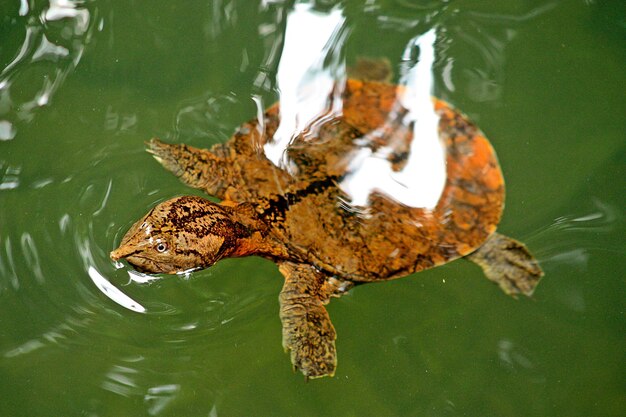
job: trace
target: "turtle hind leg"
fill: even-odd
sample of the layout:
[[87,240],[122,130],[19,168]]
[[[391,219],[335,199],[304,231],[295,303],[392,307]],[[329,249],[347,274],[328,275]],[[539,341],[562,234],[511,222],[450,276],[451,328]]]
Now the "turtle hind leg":
[[224,179],[228,178],[226,170],[227,169],[228,161],[207,150],[199,149],[182,144],[169,144],[162,142],[156,138],[146,142],[147,149],[162,166],[175,175],[186,185],[204,190],[211,195],[222,198],[225,190],[226,184],[223,183]]
[[514,296],[520,294],[531,296],[543,273],[537,261],[523,244],[511,238],[494,232],[479,249],[465,257],[479,265],[483,270],[488,279],[498,284],[506,294]]
[[309,265],[284,262],[278,267],[285,278],[285,283],[279,297],[280,305],[280,317],[283,328],[283,347],[291,353],[291,360],[294,367],[302,372],[307,379],[334,375],[337,361],[335,343],[336,333],[325,307],[335,290],[327,280],[325,275]]
[[348,74],[350,78],[366,81],[382,82],[386,83],[390,82],[393,76],[393,70],[390,61],[386,58],[375,58],[362,56],[357,58],[356,62],[348,68]]

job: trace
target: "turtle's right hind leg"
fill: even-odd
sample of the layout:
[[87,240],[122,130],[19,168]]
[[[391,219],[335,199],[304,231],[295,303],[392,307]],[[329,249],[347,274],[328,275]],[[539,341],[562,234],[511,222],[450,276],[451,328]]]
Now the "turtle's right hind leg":
[[520,294],[531,296],[543,273],[538,263],[523,244],[513,239],[498,233],[493,233],[476,251],[466,256],[466,258],[479,265],[483,270],[488,279],[498,284],[506,294],[514,296]]
[[182,144],[169,144],[162,142],[155,137],[146,143],[147,149],[161,165],[178,177],[186,185],[204,190],[209,194],[222,199],[227,185],[224,181],[230,177],[226,171],[229,165],[226,158],[221,157],[210,151],[189,146]]
[[330,283],[325,275],[310,265],[284,262],[278,266],[285,279],[285,283],[279,297],[280,305],[280,317],[283,327],[283,346],[286,351],[290,351],[293,366],[304,374],[307,379],[334,375],[336,366],[336,350],[335,345],[336,333],[324,305],[337,290],[334,283]]

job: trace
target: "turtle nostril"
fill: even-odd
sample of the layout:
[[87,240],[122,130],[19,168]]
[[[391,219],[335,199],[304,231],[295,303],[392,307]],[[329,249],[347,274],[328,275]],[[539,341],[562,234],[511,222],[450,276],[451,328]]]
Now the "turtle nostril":
[[129,245],[124,245],[126,246],[121,246],[110,253],[110,257],[113,261],[117,261],[123,258],[125,258],[137,252],[133,246]]

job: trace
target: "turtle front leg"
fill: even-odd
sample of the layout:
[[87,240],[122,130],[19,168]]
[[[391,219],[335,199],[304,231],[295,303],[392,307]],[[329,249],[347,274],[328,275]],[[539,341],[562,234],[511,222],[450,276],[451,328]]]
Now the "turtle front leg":
[[182,144],[166,144],[155,137],[146,143],[147,149],[162,166],[178,177],[185,185],[204,190],[210,195],[223,199],[228,184],[226,182],[233,174],[229,172],[229,168],[232,164],[221,145],[214,146],[211,151],[197,148]]
[[465,257],[478,265],[480,265],[488,279],[498,284],[506,294],[514,296],[521,294],[531,296],[543,273],[537,261],[522,243],[498,233],[493,233],[480,248]]
[[310,265],[285,262],[279,265],[279,269],[286,279],[279,297],[280,305],[280,317],[283,327],[283,346],[286,351],[291,351],[291,360],[294,368],[299,370],[308,378],[315,378],[334,375],[337,361],[335,345],[336,333],[325,307],[331,296],[336,294],[338,289],[333,281],[329,281],[325,275]]

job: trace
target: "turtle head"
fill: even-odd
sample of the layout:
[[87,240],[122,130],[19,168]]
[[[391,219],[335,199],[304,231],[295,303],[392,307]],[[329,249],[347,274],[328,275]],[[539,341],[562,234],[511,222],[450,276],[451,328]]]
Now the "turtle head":
[[222,258],[231,255],[236,251],[239,240],[251,235],[246,227],[232,219],[229,208],[196,196],[185,196],[174,198],[157,205],[146,215],[134,224],[124,236],[119,247],[110,253],[111,260],[125,259],[138,270],[150,273],[163,273],[172,274],[209,267]]

